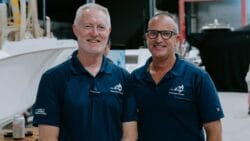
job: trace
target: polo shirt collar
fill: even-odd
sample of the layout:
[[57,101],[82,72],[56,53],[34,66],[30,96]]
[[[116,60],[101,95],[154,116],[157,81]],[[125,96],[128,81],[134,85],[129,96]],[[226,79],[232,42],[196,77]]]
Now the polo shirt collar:
[[170,73],[176,76],[182,76],[184,72],[185,68],[184,66],[185,64],[183,62],[184,60],[185,59],[180,56],[181,55],[175,54],[176,56],[176,61],[173,67],[170,72],[172,72]]
[[114,68],[114,66],[112,62],[110,62],[110,61],[107,57],[103,55],[103,59],[101,69],[100,67],[100,72],[103,72],[108,74],[112,73],[112,71]]
[[[77,50],[73,52],[71,60],[71,69],[74,74],[78,74],[79,75],[84,73],[88,73],[88,72],[81,64],[78,58],[77,59],[77,55],[78,51]],[[104,55],[103,57],[102,64],[100,69],[99,72],[100,74],[100,72],[103,73],[101,72],[108,73],[106,74],[112,73],[113,67],[106,57]]]
[[[183,62],[183,58],[177,54],[175,54],[176,58],[176,61],[173,67],[168,73],[170,77],[173,76],[181,76],[184,72],[184,64],[181,62]],[[143,73],[142,78],[146,79],[150,78],[148,77],[150,74],[148,69],[149,67],[149,65],[152,61],[152,57],[150,57],[146,62],[145,66],[143,67],[143,71],[146,73]],[[165,77],[167,76],[166,74]]]

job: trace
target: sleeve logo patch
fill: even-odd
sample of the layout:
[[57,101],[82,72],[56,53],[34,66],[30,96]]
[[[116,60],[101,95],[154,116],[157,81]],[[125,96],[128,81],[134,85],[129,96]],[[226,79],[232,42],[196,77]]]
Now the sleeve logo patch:
[[47,112],[46,114],[45,109],[39,108],[40,109],[35,109],[35,115],[47,115]]

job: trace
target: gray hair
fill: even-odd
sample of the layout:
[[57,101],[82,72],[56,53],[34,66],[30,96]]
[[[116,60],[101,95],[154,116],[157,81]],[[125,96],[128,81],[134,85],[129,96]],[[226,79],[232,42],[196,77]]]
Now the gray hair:
[[166,11],[161,11],[157,13],[152,17],[150,18],[153,19],[154,17],[161,16],[161,15],[164,16],[171,18],[174,22],[176,26],[176,30],[175,28],[176,31],[174,32],[179,33],[178,23],[175,16],[170,13]]
[[88,3],[83,5],[78,8],[75,16],[74,23],[75,24],[79,21],[79,17],[83,14],[84,11],[90,8],[94,8],[103,12],[107,17],[107,22],[109,27],[111,27],[111,21],[109,12],[107,8],[96,3]]

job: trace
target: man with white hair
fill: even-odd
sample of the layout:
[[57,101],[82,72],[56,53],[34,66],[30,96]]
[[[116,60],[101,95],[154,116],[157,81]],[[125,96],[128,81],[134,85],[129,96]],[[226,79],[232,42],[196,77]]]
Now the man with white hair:
[[71,59],[51,69],[44,73],[40,82],[37,98],[34,107],[34,119],[33,124],[39,128],[39,141],[136,141],[137,137],[137,125],[136,121],[137,117],[135,100],[130,88],[131,80],[130,74],[126,71],[110,62],[104,55],[104,51],[108,41],[111,30],[111,25],[109,12],[105,7],[93,3],[89,3],[80,7],[77,11],[73,27],[73,31],[78,41],[79,48],[73,54]]

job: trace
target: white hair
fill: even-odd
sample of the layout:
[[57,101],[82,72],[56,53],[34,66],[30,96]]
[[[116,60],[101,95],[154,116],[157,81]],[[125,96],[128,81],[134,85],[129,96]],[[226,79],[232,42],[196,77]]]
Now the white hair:
[[74,21],[74,25],[75,23],[76,25],[79,20],[79,17],[82,15],[85,10],[92,8],[94,8],[103,12],[107,17],[107,22],[109,27],[111,27],[111,21],[109,12],[107,8],[96,3],[88,3],[86,4],[85,4],[79,7],[77,10]]

